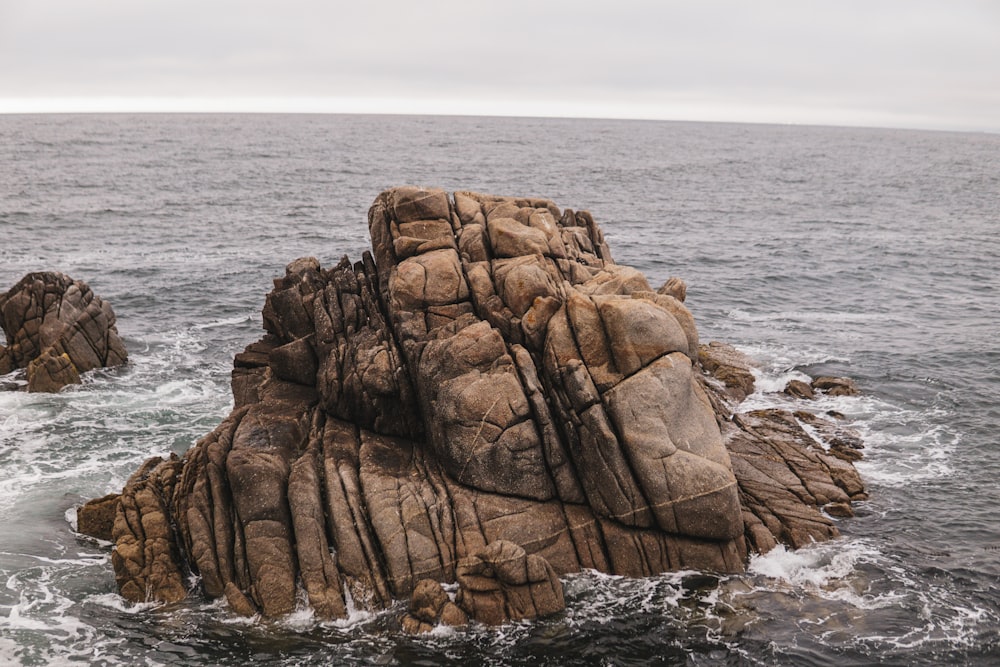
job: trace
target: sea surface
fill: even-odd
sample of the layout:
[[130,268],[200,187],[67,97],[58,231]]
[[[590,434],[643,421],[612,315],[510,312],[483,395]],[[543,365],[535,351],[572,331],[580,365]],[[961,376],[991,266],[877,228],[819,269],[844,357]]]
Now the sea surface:
[[[127,367],[89,373],[82,384],[52,396],[0,391],[0,665],[836,665],[994,665],[1000,658],[1000,135],[821,127],[580,120],[310,115],[0,115],[0,290],[34,270],[59,270],[86,282],[113,306],[131,358]],[[639,580],[587,573],[565,578],[568,610],[553,619],[408,637],[397,629],[401,606],[377,615],[355,610],[346,621],[319,622],[304,608],[279,620],[244,620],[196,597],[176,605],[127,604],[116,593],[108,546],[74,532],[75,508],[87,499],[116,491],[147,457],[185,450],[229,413],[231,357],[261,335],[260,308],[273,279],[297,256],[316,256],[325,267],[368,248],[366,211],[380,190],[404,183],[549,198],[564,208],[589,209],[602,225],[616,261],[643,270],[655,287],[673,275],[684,277],[702,339],[732,342],[761,364],[752,406],[793,405],[775,391],[805,373],[855,377],[863,395],[793,404],[817,411],[838,410],[866,437],[866,459],[858,465],[872,497],[839,523],[841,540],[754,558],[742,577],[686,572]]]

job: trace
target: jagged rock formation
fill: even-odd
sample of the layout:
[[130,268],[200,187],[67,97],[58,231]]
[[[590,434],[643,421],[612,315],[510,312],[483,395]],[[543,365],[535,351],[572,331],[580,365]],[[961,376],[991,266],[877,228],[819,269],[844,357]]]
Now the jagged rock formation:
[[[750,551],[765,553],[780,542],[796,548],[840,535],[831,517],[853,516],[851,502],[867,499],[863,482],[851,462],[860,459],[861,439],[854,431],[840,426],[834,421],[807,412],[770,409],[739,413],[733,410],[755,388],[750,360],[730,346],[715,342],[701,346],[700,355],[707,377],[706,387],[714,397],[713,403],[739,485],[746,539]],[[837,385],[852,382],[838,378]]]
[[455,627],[468,624],[468,615],[453,602],[445,591],[440,582],[432,579],[422,579],[416,585],[412,594],[408,611],[401,620],[401,627],[405,631],[414,635],[431,631],[438,625],[443,625]]
[[0,345],[0,375],[22,367],[27,369],[27,387],[29,391],[54,392],[66,385],[79,383],[81,373],[98,368],[120,365],[127,361],[127,353],[115,325],[115,316],[110,305],[95,295],[87,284],[57,272],[29,273],[5,294],[0,294],[0,326],[7,336],[7,347]]
[[299,585],[320,617],[344,616],[347,592],[358,606],[377,607],[415,595],[404,627],[416,632],[440,620],[448,604],[427,580],[459,583],[458,607],[485,623],[554,613],[564,604],[557,576],[586,568],[637,577],[684,568],[739,572],[750,549],[831,537],[837,531],[819,508],[848,503],[860,482],[850,465],[826,454],[795,420],[767,422],[730,414],[734,395],[723,383],[740,373],[706,379],[701,369],[713,346],[701,346],[679,279],[654,292],[639,271],[613,263],[601,231],[588,213],[558,209],[553,202],[401,187],[379,195],[368,214],[374,254],[324,270],[314,258],[295,260],[267,297],[262,315],[267,334],[234,359],[232,414],[181,458],[151,459],[127,482],[112,526],[115,571],[122,594],[132,600],[184,598],[187,572],[200,574],[200,591],[212,598],[225,597],[237,613],[277,616],[293,609]]

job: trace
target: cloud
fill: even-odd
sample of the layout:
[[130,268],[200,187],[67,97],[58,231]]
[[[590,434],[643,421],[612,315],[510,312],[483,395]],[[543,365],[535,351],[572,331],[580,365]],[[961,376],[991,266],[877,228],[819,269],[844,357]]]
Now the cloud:
[[960,0],[946,3],[911,0],[817,2],[794,0],[705,0],[699,3],[626,0],[611,2],[522,0],[494,3],[429,0],[419,3],[386,0],[363,3],[159,0],[142,1],[0,0],[0,94],[10,107],[13,99],[102,99],[270,100],[278,106],[296,100],[327,100],[328,107],[349,100],[407,99],[419,105],[496,105],[513,108],[623,109],[618,115],[669,117],[673,113],[777,122],[880,122],[1000,130],[1000,39],[1000,3]]

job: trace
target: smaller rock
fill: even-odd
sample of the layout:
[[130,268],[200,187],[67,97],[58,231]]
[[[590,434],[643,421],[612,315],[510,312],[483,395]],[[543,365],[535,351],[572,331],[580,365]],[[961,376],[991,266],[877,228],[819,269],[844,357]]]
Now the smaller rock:
[[5,375],[12,372],[15,368],[13,360],[6,346],[0,345],[0,375]]
[[847,518],[854,516],[854,512],[850,504],[851,503],[838,502],[840,503],[831,503],[824,506],[823,509],[830,517]]
[[468,615],[459,607],[453,602],[449,600],[444,606],[441,611],[440,618],[440,624],[456,627],[467,625],[468,621]]
[[422,621],[410,614],[405,614],[401,620],[401,627],[404,632],[411,635],[424,634],[430,632],[434,629],[434,626],[428,623]]
[[812,387],[807,383],[801,380],[793,379],[785,386],[784,393],[795,398],[808,399],[813,399],[815,395]]
[[69,384],[81,384],[81,378],[76,368],[67,354],[55,352],[53,348],[49,347],[44,350],[40,356],[30,362],[27,368],[28,383],[27,387],[29,392],[38,392],[55,393]]
[[115,315],[110,305],[95,295],[87,284],[56,272],[28,273],[6,293],[0,293],[0,327],[6,335],[7,347],[0,346],[0,376],[22,367],[26,369],[28,392],[57,392],[66,384],[80,384],[80,374],[97,368],[117,366],[126,363],[127,353],[115,325]]
[[679,302],[684,302],[686,298],[687,285],[683,279],[676,277],[671,277],[656,291],[660,294],[675,297]]
[[235,614],[245,617],[253,617],[257,612],[256,608],[249,598],[246,597],[234,583],[230,581],[225,585],[224,594],[230,608]]
[[448,596],[439,582],[432,579],[422,579],[417,584],[411,597],[409,611],[403,618],[401,622],[403,630],[411,634],[419,634],[431,631],[436,625],[462,626],[467,624],[468,617]]
[[815,379],[812,383],[812,388],[816,390],[821,391],[831,396],[852,396],[860,393],[854,381],[848,378],[823,376]]
[[417,584],[411,597],[409,610],[412,615],[425,622],[432,623],[437,621],[441,611],[449,599],[440,583],[432,579],[422,579]]
[[498,625],[506,622],[543,617],[557,613],[565,609],[562,585],[552,566],[542,557],[536,554],[528,555],[520,545],[498,539],[474,555],[463,559],[457,564],[456,573],[460,588],[457,600],[462,609],[474,620],[491,625]]
[[112,530],[121,494],[110,494],[103,497],[91,500],[77,509],[77,532],[110,542],[112,538]]
[[739,403],[754,391],[755,381],[751,370],[752,364],[750,359],[730,345],[713,341],[707,344],[698,345],[698,360],[704,370],[717,380],[724,384],[726,394],[734,403]]

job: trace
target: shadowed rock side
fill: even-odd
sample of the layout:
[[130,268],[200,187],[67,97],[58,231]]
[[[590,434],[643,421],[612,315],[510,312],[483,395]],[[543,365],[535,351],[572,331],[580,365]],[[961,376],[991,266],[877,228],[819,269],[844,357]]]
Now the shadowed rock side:
[[95,295],[84,281],[75,281],[60,272],[29,273],[5,294],[0,294],[0,326],[6,334],[7,347],[0,345],[0,374],[5,374],[19,368],[26,368],[27,390],[35,392],[54,392],[66,385],[80,383],[80,374],[93,369],[124,364],[128,355],[115,327],[115,316],[110,305]]
[[[826,538],[837,532],[817,508],[850,500],[835,471],[791,425],[732,419],[726,398],[701,372],[697,331],[683,302],[684,284],[674,280],[655,292],[639,272],[613,263],[602,233],[587,212],[561,211],[550,201],[401,187],[379,195],[368,214],[374,255],[323,270],[314,258],[295,260],[267,297],[262,316],[267,334],[236,357],[233,375],[234,409],[227,419],[181,458],[149,462],[125,485],[112,528],[119,589],[128,599],[176,601],[184,597],[188,573],[200,574],[200,591],[212,598],[225,597],[237,613],[277,616],[293,610],[300,587],[319,617],[344,617],[348,603],[372,609],[414,595],[404,626],[416,632],[437,621],[465,623],[465,616],[491,623],[552,613],[563,607],[559,576],[586,568],[635,577],[684,568],[737,572],[743,569],[748,547]],[[454,602],[426,581],[459,584]]]

